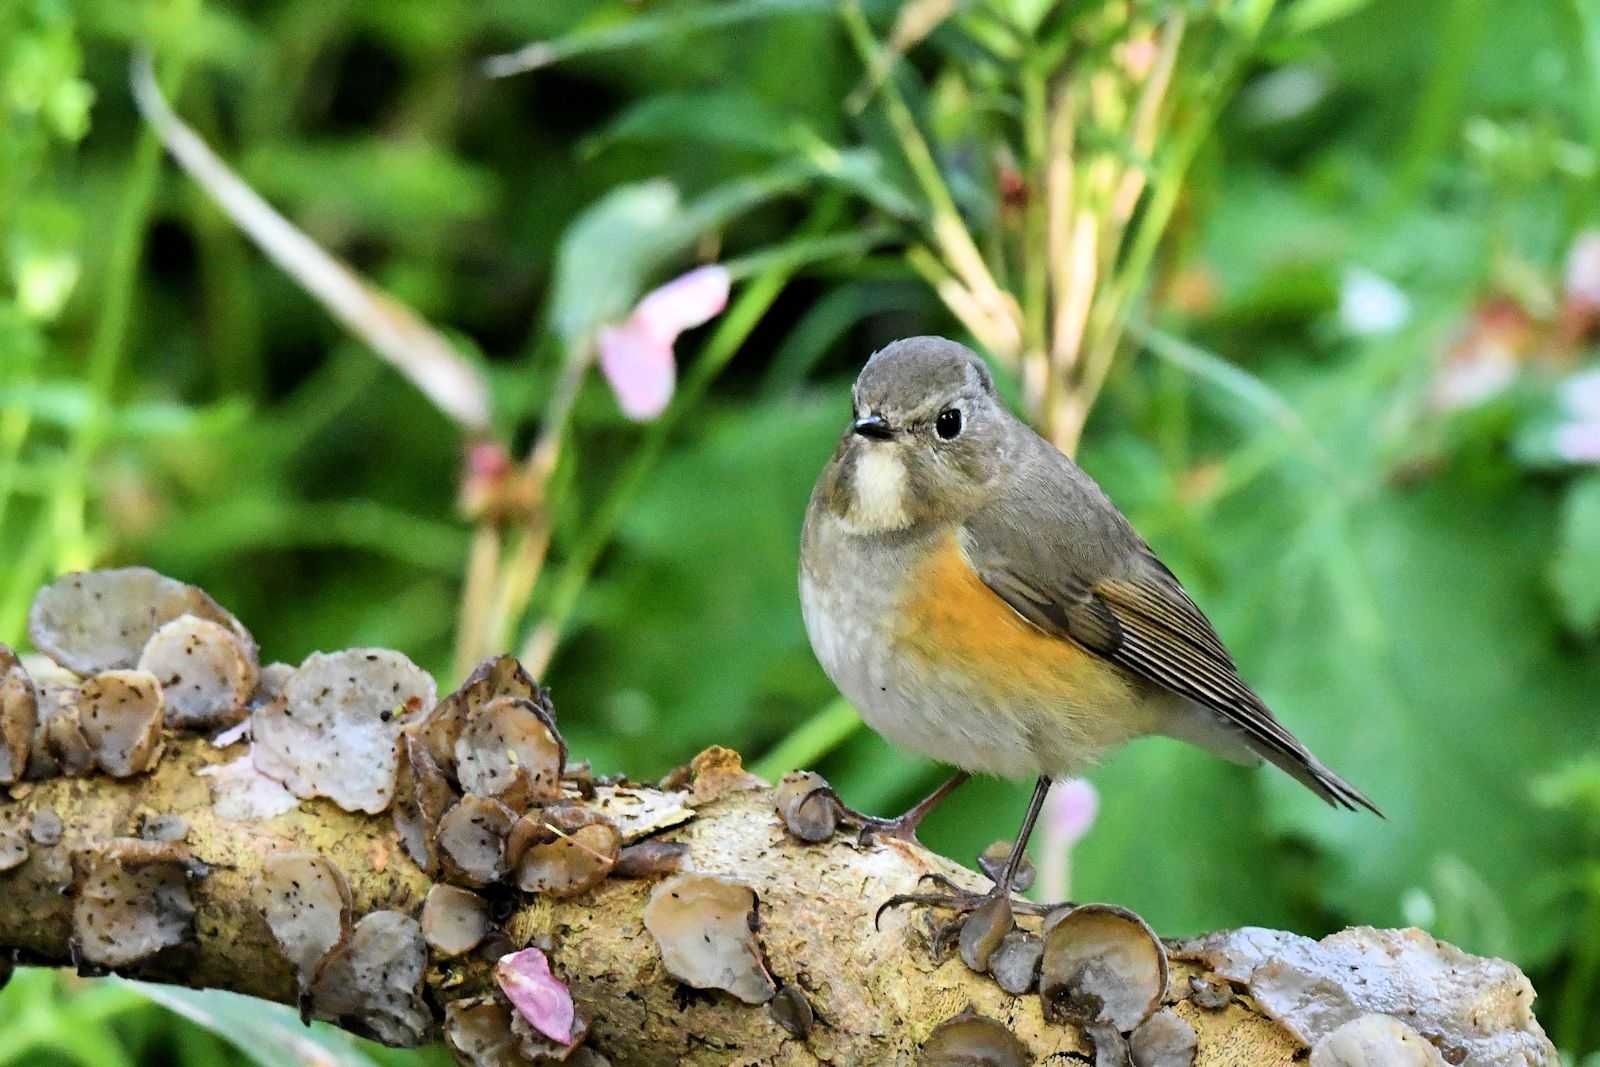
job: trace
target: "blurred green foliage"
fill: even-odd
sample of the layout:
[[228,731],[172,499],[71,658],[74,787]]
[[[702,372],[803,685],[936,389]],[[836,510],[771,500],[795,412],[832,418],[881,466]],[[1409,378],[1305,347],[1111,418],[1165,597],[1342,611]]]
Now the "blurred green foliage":
[[[1074,896],[1129,904],[1171,934],[1230,924],[1281,925],[1318,935],[1343,923],[1418,924],[1471,950],[1510,956],[1534,976],[1547,1029],[1572,1057],[1600,1049],[1600,409],[1595,367],[1600,268],[1582,254],[1600,215],[1600,10],[1592,0],[1530,5],[1509,0],[1293,0],[1277,9],[1244,83],[1201,148],[1129,347],[1092,419],[1080,456],[1204,604],[1257,688],[1303,739],[1386,809],[1387,822],[1330,812],[1279,774],[1247,772],[1162,740],[1139,743],[1097,772],[1101,817],[1071,857]],[[865,75],[830,3],[565,0],[369,4],[17,0],[0,9],[0,641],[20,642],[28,598],[56,570],[140,561],[204,586],[250,624],[270,657],[294,662],[313,649],[388,644],[446,676],[470,528],[454,509],[463,449],[457,430],[258,254],[141,128],[126,88],[129,49],[153,43],[176,107],[286,216],[448,332],[492,376],[500,426],[528,441],[566,342],[625,312],[639,290],[696,257],[730,258],[917,217],[920,201],[878,110],[843,106]],[[843,720],[806,644],[794,592],[795,549],[806,496],[846,413],[848,380],[869,351],[898,335],[961,330],[895,247],[751,266],[727,316],[679,348],[688,387],[668,424],[628,425],[596,376],[579,396],[548,568],[534,605],[571,604],[564,639],[547,673],[571,747],[603,769],[657,775],[711,742],[813,761],[855,806],[892,811],[928,789],[940,773]],[[0,998],[0,1063],[224,1062],[222,1044],[128,991],[23,970]],[[999,211],[973,130],[1016,119],[1004,85],[950,73],[1051,4],[989,0],[936,30],[897,72],[969,219]],[[1026,786],[983,781],[937,812],[924,837],[963,858],[1012,829]],[[532,40],[560,38],[580,55],[511,79],[484,80],[479,61]],[[601,205],[632,197],[662,222],[647,250],[607,234]],[[391,1064],[441,1060],[361,1048]],[[884,35],[893,4],[868,7]]]

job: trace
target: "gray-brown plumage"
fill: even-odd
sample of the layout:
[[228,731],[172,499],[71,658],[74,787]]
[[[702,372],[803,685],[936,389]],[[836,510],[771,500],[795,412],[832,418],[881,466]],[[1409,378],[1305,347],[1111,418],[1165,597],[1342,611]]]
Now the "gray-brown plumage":
[[879,733],[900,745],[971,771],[1052,777],[1076,773],[1121,742],[1155,732],[1188,740],[1242,764],[1270,760],[1333,805],[1378,811],[1368,799],[1324,765],[1282,725],[1248,685],[1205,615],[1091,478],[1003,407],[981,360],[963,346],[938,338],[912,338],[889,345],[869,361],[854,387],[852,423],[814,491],[802,542],[801,592],[808,632],[823,667]]

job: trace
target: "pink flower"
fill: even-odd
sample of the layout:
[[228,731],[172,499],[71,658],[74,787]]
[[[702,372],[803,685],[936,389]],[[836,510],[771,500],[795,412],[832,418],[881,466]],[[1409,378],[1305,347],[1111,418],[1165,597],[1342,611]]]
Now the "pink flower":
[[1600,309],[1600,232],[1591,230],[1580,233],[1576,238],[1569,252],[1565,274],[1564,287],[1567,300],[1588,310]]
[[1568,423],[1557,428],[1555,432],[1554,449],[1561,458],[1572,463],[1600,464],[1600,423]]
[[1040,872],[1040,891],[1042,899],[1053,902],[1065,899],[1069,893],[1070,850],[1092,827],[1098,811],[1098,792],[1088,780],[1069,778],[1054,783],[1046,799],[1043,814],[1043,831],[1036,866]]
[[496,981],[519,1014],[540,1033],[554,1041],[563,1045],[572,1043],[575,1018],[575,1006],[568,987],[553,975],[543,952],[535,948],[529,948],[499,958],[495,968]]
[[1600,370],[1590,370],[1570,377],[1558,388],[1562,404],[1568,414],[1580,421],[1600,423]]
[[732,281],[727,268],[710,264],[685,273],[643,296],[623,324],[601,328],[598,338],[600,364],[625,415],[640,422],[653,419],[665,409],[672,395],[675,381],[673,346],[681,332],[704,323],[725,309]]

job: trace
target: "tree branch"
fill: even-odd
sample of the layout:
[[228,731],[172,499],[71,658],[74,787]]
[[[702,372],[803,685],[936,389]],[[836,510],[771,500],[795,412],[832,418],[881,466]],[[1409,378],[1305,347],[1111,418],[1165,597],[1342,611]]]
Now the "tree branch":
[[[446,1004],[493,992],[492,958],[515,947],[541,945],[591,1023],[587,1044],[616,1064],[878,1064],[918,1062],[918,1049],[941,1022],[969,1008],[1008,1027],[1039,1063],[1093,1061],[1093,1045],[1076,1026],[1045,1022],[1037,995],[1012,996],[955,957],[933,958],[925,915],[891,910],[875,929],[873,912],[891,893],[912,891],[929,872],[981,889],[978,876],[916,846],[888,840],[860,848],[843,830],[818,845],[796,840],[776,813],[773,792],[738,768],[736,758],[713,749],[670,790],[599,785],[586,805],[615,817],[626,838],[663,825],[650,839],[687,845],[685,869],[722,876],[753,888],[760,899],[758,941],[772,976],[804,996],[816,1019],[802,1038],[779,1024],[771,1007],[752,1006],[724,992],[691,990],[666,972],[660,947],[641,919],[655,882],[611,876],[589,892],[565,899],[485,891],[508,907],[501,941],[457,960],[431,955],[426,970],[426,1008],[436,1026]],[[300,996],[295,971],[269,930],[256,896],[267,857],[290,850],[319,852],[344,872],[355,917],[381,909],[416,914],[432,882],[401,849],[388,814],[351,813],[319,798],[267,819],[224,819],[203,770],[238,758],[242,745],[220,750],[200,738],[172,738],[153,773],[129,779],[59,778],[11,787],[12,801],[0,801],[0,836],[23,837],[29,858],[0,877],[0,943],[22,962],[55,965],[79,963],[74,913],[83,896],[85,859],[105,854],[107,841],[146,834],[175,837],[208,872],[191,880],[192,932],[178,945],[119,969],[143,978],[231,990],[294,1005]],[[1450,1064],[1554,1063],[1554,1054],[1531,1014],[1532,988],[1510,964],[1467,956],[1416,932],[1350,931],[1320,943],[1279,933],[1245,930],[1186,945],[1168,943],[1174,960],[1166,1002],[1198,1035],[1197,1065],[1302,1063],[1305,1045],[1365,1012],[1389,1012],[1417,1027]]]

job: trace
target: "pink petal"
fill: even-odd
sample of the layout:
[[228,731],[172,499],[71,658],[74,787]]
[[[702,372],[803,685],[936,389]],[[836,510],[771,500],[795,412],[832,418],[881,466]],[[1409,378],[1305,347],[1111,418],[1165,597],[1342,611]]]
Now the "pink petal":
[[670,346],[683,331],[705,323],[725,309],[729,296],[732,278],[726,268],[714,264],[692,270],[668,282],[645,295],[634,308],[629,321]]
[[1569,252],[1564,283],[1567,299],[1587,308],[1600,308],[1600,232],[1590,230],[1579,234]]
[[1068,849],[1078,842],[1091,828],[1098,812],[1098,792],[1088,780],[1072,778],[1055,782],[1047,796],[1044,814],[1047,839],[1060,850]]
[[575,1016],[575,1007],[569,989],[551,973],[548,961],[543,952],[535,948],[530,948],[500,957],[495,968],[495,978],[500,987],[520,1015],[543,1035],[563,1045],[571,1043]]
[[1569,462],[1578,463],[1600,463],[1600,423],[1571,423],[1558,427],[1555,433],[1554,448],[1558,455]]
[[673,393],[675,381],[675,364],[670,341],[662,339],[630,318],[623,326],[601,328],[598,340],[601,368],[609,382],[623,412],[630,418],[641,421],[653,419],[665,409]]
[[1569,378],[1558,388],[1563,406],[1570,414],[1583,421],[1600,423],[1600,370],[1582,372]]

